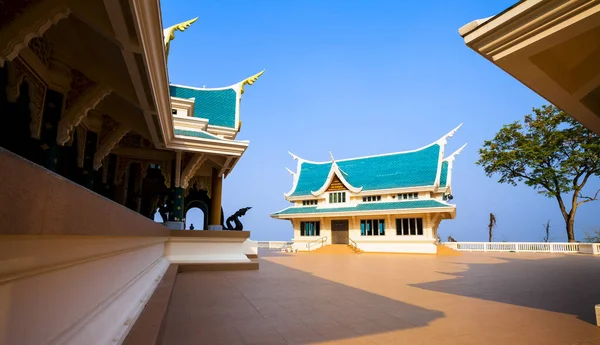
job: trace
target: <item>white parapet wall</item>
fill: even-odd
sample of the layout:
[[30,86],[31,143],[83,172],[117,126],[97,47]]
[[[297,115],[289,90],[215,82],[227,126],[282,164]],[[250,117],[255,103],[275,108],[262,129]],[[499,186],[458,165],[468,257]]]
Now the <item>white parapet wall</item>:
[[244,242],[244,253],[247,257],[249,256],[253,256],[257,257],[258,255],[258,243],[259,242],[248,239]]
[[197,263],[237,263],[250,262],[246,254],[249,245],[244,243],[249,239],[250,232],[246,231],[207,230],[201,231],[177,230],[172,230],[170,239],[165,243],[165,254],[172,263],[184,264]]
[[409,253],[432,254],[437,254],[437,248],[432,240],[416,241],[392,241],[386,240],[384,241],[356,241],[357,248],[364,252],[385,253]]
[[168,229],[128,209],[6,151],[0,149],[0,185],[2,189],[0,196],[0,338],[0,345],[27,344],[59,344],[64,345],[99,344],[121,344],[134,322],[170,264],[163,251],[169,235]]
[[458,251],[485,252],[525,252],[548,253],[578,253],[600,255],[600,243],[587,243],[555,242],[469,242],[447,242],[443,244]]

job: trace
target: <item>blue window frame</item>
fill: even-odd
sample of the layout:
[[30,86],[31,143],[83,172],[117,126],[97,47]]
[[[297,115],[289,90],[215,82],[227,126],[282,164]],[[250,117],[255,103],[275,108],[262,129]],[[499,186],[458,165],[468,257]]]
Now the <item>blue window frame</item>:
[[385,236],[385,219],[375,219],[373,220],[361,220],[361,236]]
[[308,221],[304,222],[305,221],[301,222],[300,231],[300,235],[303,236],[320,236],[320,222],[318,221]]

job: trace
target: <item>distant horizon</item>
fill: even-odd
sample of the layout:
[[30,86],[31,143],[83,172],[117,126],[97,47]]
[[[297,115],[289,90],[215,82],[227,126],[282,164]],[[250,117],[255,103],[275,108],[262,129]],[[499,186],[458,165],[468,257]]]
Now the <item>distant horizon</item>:
[[[438,232],[443,241],[450,235],[459,241],[487,242],[489,212],[497,217],[496,241],[540,242],[544,235],[544,224],[550,219],[554,243],[566,241],[565,226],[556,201],[540,195],[530,187],[499,184],[496,177],[488,178],[482,168],[476,165],[478,149],[504,125],[521,119],[534,108],[549,103],[467,47],[457,29],[476,19],[494,16],[515,3],[507,0],[491,2],[438,0],[419,2],[312,0],[283,2],[263,0],[251,2],[235,1],[226,2],[164,2],[162,8],[164,25],[169,26],[199,15],[199,20],[172,42],[169,57],[169,75],[171,83],[196,87],[219,87],[233,84],[264,69],[265,73],[257,82],[245,88],[240,114],[243,125],[237,140],[250,140],[250,146],[223,185],[223,206],[225,219],[242,207],[253,207],[241,220],[253,240],[288,240],[292,238],[291,222],[272,219],[269,215],[290,205],[282,195],[292,187],[292,178],[285,168],[295,171],[295,162],[287,151],[312,161],[329,161],[329,150],[339,159],[411,150],[427,145],[463,122],[462,127],[448,143],[446,150],[451,153],[467,142],[467,148],[455,159],[453,171],[453,204],[457,205],[457,219],[442,221]],[[596,214],[600,209],[599,201],[580,206],[575,221],[575,240],[582,241],[585,233],[600,227]],[[198,213],[185,217],[199,229],[202,222]],[[588,191],[600,188],[600,178],[588,181]]]

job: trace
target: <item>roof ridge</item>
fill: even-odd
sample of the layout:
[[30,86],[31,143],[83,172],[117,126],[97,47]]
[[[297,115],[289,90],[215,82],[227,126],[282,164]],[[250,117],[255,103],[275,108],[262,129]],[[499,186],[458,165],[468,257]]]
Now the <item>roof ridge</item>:
[[[436,144],[440,145],[440,147],[445,144],[446,139],[452,137],[458,130],[462,125],[462,123],[455,128],[451,131],[446,134],[435,141],[431,143],[416,149],[403,151],[372,155],[357,157],[342,159],[336,159],[337,162],[341,162],[350,161],[369,158],[382,157],[395,155],[412,153],[420,151],[435,145]],[[329,161],[317,162],[304,159],[288,151],[295,161],[297,159],[303,162],[314,164],[329,164],[333,162]]]

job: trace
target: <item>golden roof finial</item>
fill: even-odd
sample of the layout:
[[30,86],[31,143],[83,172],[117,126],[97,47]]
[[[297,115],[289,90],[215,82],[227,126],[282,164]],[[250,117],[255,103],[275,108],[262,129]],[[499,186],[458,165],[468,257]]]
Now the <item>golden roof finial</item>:
[[258,78],[265,72],[264,68],[262,71],[246,79],[241,82],[240,93],[241,94],[245,93],[244,92],[244,86],[247,85],[251,85],[258,80]]
[[185,31],[192,24],[196,21],[197,21],[198,17],[192,19],[172,26],[168,28],[163,30],[165,48],[166,54],[167,59],[168,57],[170,45],[170,41],[174,40],[175,38],[175,31],[179,30],[180,31]]

